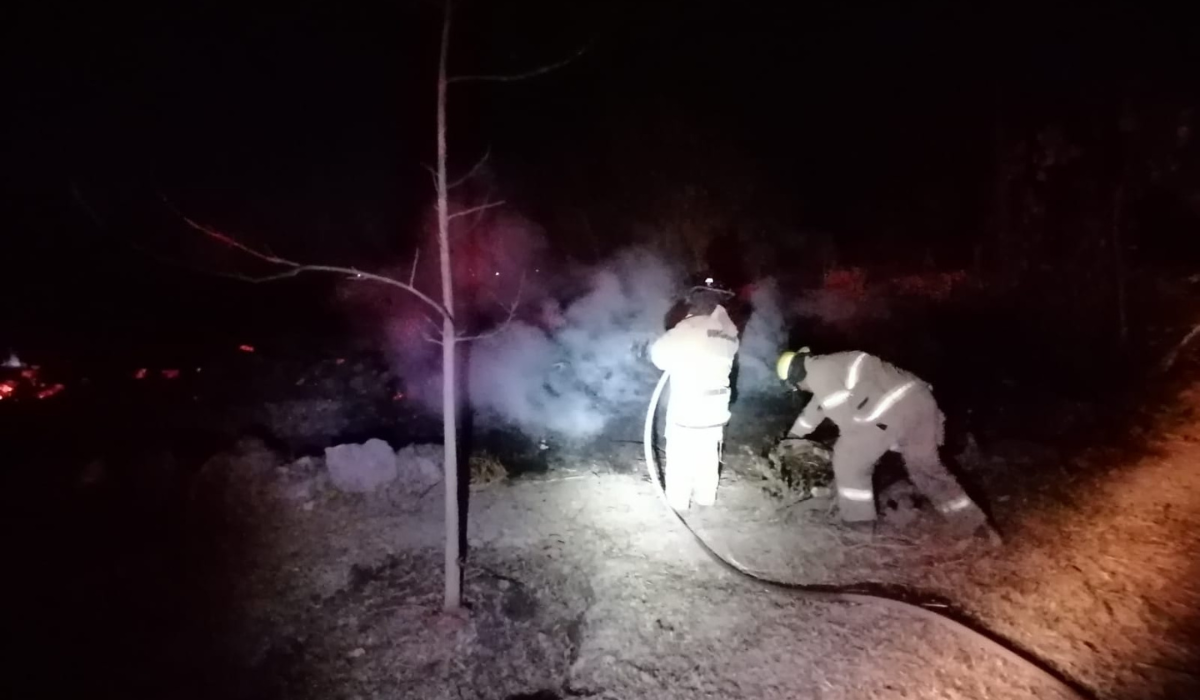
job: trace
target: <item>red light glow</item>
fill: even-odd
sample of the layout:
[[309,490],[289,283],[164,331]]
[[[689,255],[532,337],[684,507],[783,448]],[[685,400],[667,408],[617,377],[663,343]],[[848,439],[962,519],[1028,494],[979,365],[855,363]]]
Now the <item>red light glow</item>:
[[55,384],[44,388],[38,392],[37,397],[39,399],[46,399],[54,396],[61,392],[65,389],[65,386],[61,384]]

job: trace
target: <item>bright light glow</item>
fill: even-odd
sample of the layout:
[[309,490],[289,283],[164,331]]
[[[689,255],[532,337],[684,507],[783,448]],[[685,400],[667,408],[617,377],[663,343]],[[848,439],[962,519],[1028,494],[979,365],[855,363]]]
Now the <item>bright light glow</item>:
[[860,353],[851,364],[848,371],[846,383],[846,389],[853,390],[858,383],[859,379],[861,365],[866,357],[866,353]]
[[247,344],[239,345],[238,349],[243,352],[251,353],[255,352],[254,346]]
[[855,422],[873,422],[879,418],[895,404],[902,399],[915,384],[915,381],[910,381],[891,391],[885,395],[868,415],[864,417],[855,417]]
[[851,393],[847,390],[839,390],[829,395],[821,402],[821,406],[826,409],[838,406],[846,402],[850,397]]
[[955,512],[962,510],[970,506],[973,503],[969,497],[964,495],[940,506],[939,510],[944,513]]
[[815,426],[811,425],[808,421],[801,417],[797,422],[800,426],[811,431]]
[[839,488],[838,491],[839,496],[854,501],[868,501],[873,499],[873,491],[870,489],[844,488]]

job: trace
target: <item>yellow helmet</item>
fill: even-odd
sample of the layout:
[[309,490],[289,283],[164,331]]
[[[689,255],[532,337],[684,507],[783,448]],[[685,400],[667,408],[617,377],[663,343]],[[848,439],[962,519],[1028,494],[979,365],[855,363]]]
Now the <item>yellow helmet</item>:
[[795,351],[786,351],[780,355],[777,361],[776,368],[777,375],[781,381],[786,381],[787,379],[791,364],[796,355]]
[[[804,355],[810,352],[809,348],[805,347],[797,351],[787,351],[781,354],[776,363],[776,372],[781,381],[788,382],[789,376],[793,376],[792,372],[792,368],[795,358],[799,355]],[[799,377],[803,378],[803,370]],[[803,369],[803,365],[799,368]]]

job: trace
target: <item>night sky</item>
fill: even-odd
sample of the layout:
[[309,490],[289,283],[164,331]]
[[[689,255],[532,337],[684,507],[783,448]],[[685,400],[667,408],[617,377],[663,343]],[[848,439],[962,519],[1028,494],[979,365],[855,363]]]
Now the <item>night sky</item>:
[[[968,256],[974,234],[986,227],[997,122],[1016,133],[1050,122],[1103,121],[1131,97],[1140,105],[1176,105],[1195,98],[1197,53],[1190,19],[1108,3],[892,3],[618,2],[513,1],[457,4],[451,51],[452,73],[515,73],[588,50],[568,66],[532,81],[451,88],[452,167],[463,170],[489,148],[492,174],[507,199],[545,227],[553,245],[571,255],[587,254],[569,223],[584,216],[606,250],[635,241],[634,223],[653,222],[671,193],[690,186],[705,188],[732,223],[770,239],[825,231],[867,260],[899,239],[935,247],[952,264]],[[108,4],[66,9],[39,3],[11,13],[5,23],[3,140],[4,323],[45,327],[56,313],[92,318],[138,308],[148,296],[178,304],[208,283],[161,260],[196,260],[195,242],[163,200],[193,216],[298,257],[359,263],[406,256],[433,191],[424,164],[433,160],[433,97],[440,5],[433,2],[311,4],[283,9],[157,6],[137,12]]]

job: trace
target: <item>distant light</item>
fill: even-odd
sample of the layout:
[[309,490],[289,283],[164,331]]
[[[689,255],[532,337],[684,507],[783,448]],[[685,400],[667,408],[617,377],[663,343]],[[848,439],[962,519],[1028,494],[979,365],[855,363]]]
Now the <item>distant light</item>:
[[164,378],[169,379],[174,379],[180,377],[180,370],[176,369],[161,369],[161,374]]
[[714,283],[714,279],[711,277],[709,277],[705,279],[705,284],[707,285],[711,285]]
[[252,353],[256,352],[254,346],[247,344],[239,345],[238,349],[243,352]]
[[37,399],[46,399],[56,395],[65,389],[64,384],[54,384],[39,391],[37,395]]
[[147,375],[148,371],[145,367],[137,370],[134,374],[134,379],[144,379]]

